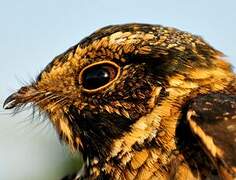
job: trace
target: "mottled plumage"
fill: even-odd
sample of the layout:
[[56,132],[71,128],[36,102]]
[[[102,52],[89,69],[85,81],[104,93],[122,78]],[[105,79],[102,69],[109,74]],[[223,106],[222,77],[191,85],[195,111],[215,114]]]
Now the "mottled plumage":
[[199,37],[176,29],[157,25],[139,24],[124,24],[104,27],[84,39],[64,53],[58,56],[40,73],[35,82],[28,86],[23,87],[17,92],[8,97],[5,103],[5,109],[17,108],[27,103],[31,103],[41,111],[46,113],[57,131],[60,139],[66,142],[73,150],[82,152],[84,160],[84,166],[82,170],[74,175],[67,176],[63,179],[200,179],[231,179],[236,178],[236,77],[230,65],[225,61],[222,53],[216,50]]

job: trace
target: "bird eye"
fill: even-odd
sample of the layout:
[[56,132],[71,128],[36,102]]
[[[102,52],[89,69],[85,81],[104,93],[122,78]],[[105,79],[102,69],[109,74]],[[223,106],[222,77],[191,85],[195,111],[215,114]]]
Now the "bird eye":
[[91,91],[96,91],[108,86],[114,80],[115,80],[119,73],[119,66],[116,64],[112,62],[108,61],[104,62],[98,62],[98,63],[87,66],[84,70],[81,71],[80,76],[80,83],[83,86],[84,90]]

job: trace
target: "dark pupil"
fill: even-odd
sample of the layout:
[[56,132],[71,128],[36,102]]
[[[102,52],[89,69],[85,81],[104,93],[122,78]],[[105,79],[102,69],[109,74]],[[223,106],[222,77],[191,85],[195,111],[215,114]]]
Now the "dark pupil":
[[89,70],[88,70],[84,72],[83,83],[83,87],[87,89],[95,89],[100,87],[106,84],[110,81],[110,75],[108,70],[100,67],[101,68],[96,68]]

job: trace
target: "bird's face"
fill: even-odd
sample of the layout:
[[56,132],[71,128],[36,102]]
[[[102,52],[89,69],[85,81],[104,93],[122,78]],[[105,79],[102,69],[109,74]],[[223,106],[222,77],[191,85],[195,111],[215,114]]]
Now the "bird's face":
[[106,156],[112,145],[113,140],[121,137],[124,133],[129,131],[132,125],[143,116],[149,113],[160,103],[162,98],[168,95],[167,89],[169,85],[168,78],[177,73],[183,75],[188,71],[184,70],[193,66],[203,67],[211,63],[205,60],[218,53],[206,44],[199,38],[183,32],[173,29],[157,26],[134,24],[125,25],[106,27],[96,32],[54,59],[40,74],[34,83],[28,86],[23,87],[17,92],[8,97],[5,103],[5,108],[19,107],[27,103],[31,103],[47,114],[55,127],[60,137],[75,149],[79,148],[86,153],[86,156]]

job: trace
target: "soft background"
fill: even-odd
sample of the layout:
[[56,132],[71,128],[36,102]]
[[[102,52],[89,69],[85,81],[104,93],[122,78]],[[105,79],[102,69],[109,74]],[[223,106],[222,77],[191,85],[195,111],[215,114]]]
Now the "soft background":
[[[139,22],[159,24],[176,27],[200,35],[216,48],[224,52],[235,66],[236,64],[236,13],[235,9],[236,5],[236,0],[227,0],[223,1],[217,0],[197,0],[199,1],[181,0],[164,1],[154,0],[120,0],[116,1],[104,0],[25,0],[15,1],[11,0],[5,1],[1,0],[0,8],[0,106],[8,95],[21,86],[24,82],[28,82],[37,75],[52,58],[76,43],[82,38],[88,35],[96,29],[105,25],[132,22]],[[4,111],[0,108],[0,179],[7,180],[35,179],[54,180],[58,179],[64,174],[72,171],[77,168],[75,164],[78,164],[78,157],[73,155],[63,146],[61,146],[53,129],[47,121],[43,123],[35,119],[31,119],[29,110],[14,117],[10,116],[9,111]]]

